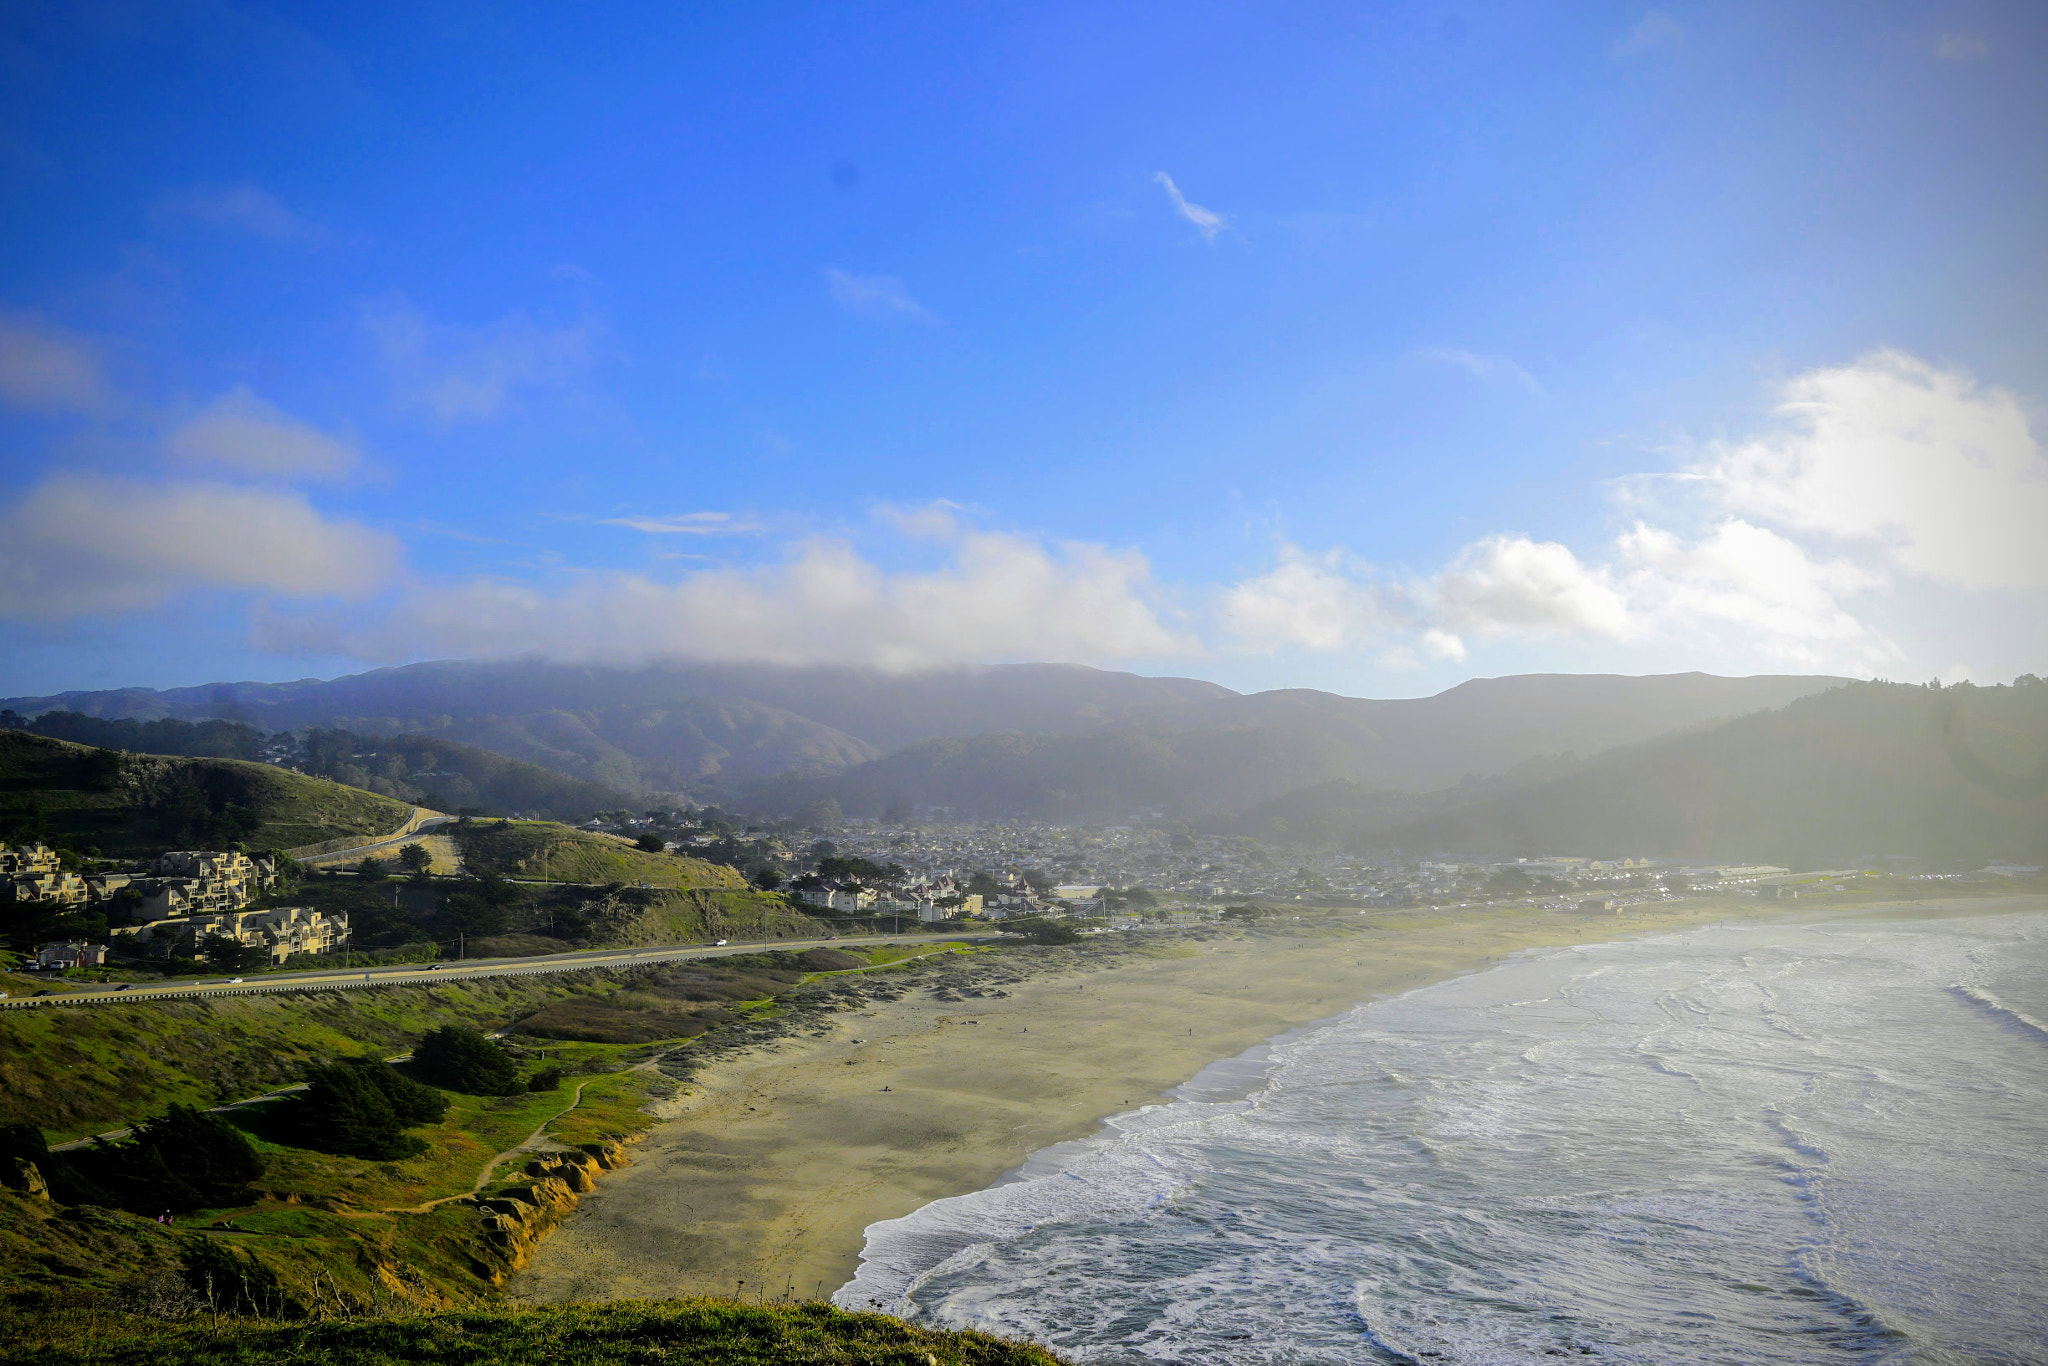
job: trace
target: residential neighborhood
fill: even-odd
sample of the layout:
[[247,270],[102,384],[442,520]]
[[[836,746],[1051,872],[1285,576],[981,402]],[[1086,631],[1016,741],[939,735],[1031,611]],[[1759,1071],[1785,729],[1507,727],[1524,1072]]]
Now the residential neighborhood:
[[274,964],[301,954],[329,953],[347,941],[347,915],[325,913],[305,907],[247,908],[279,883],[275,860],[238,851],[188,850],[166,852],[139,869],[82,872],[63,867],[64,856],[39,842],[17,847],[0,847],[0,901],[41,903],[89,912],[105,922],[106,944],[69,938],[44,944],[34,954],[34,968],[45,972],[105,966],[110,957],[168,958],[193,953],[212,939],[225,939]]

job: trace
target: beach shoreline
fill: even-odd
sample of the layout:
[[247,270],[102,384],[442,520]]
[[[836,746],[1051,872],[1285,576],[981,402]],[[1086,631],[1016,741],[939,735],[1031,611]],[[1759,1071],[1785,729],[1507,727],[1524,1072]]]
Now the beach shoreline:
[[1733,919],[1790,919],[1815,907],[1702,900],[1656,905],[1625,917],[1587,917],[1529,910],[1338,912],[1200,939],[1127,941],[1095,967],[1071,952],[1051,970],[1034,971],[1029,949],[970,956],[953,981],[1000,982],[961,991],[927,978],[900,997],[834,1013],[809,1030],[711,1060],[635,1146],[632,1165],[608,1177],[542,1245],[505,1291],[513,1301],[548,1303],[708,1294],[824,1299],[854,1278],[870,1224],[900,1217],[934,1200],[987,1188],[1043,1149],[1094,1134],[1108,1116],[1162,1103],[1203,1069],[1367,1002],[1487,967],[1510,954],[1662,933]]

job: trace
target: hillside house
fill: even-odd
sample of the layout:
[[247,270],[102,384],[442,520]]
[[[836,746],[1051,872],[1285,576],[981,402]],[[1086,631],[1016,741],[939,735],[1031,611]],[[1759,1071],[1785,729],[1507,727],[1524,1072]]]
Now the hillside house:
[[273,963],[281,963],[298,954],[335,952],[346,941],[349,928],[346,914],[330,914],[304,907],[285,907],[262,910],[173,917],[113,931],[117,934],[128,934],[153,957],[168,957],[179,951],[192,952],[208,937],[221,936],[267,953]]
[[7,900],[20,902],[43,901],[66,905],[85,905],[91,896],[86,881],[77,874],[59,869],[18,873],[0,882],[0,891]]
[[0,846],[0,879],[18,875],[54,871],[59,867],[59,858],[55,851],[39,843],[18,847]]
[[35,966],[40,970],[68,970],[73,968],[105,966],[107,946],[75,941],[63,941],[43,945],[37,952]]
[[274,864],[268,859],[253,859],[238,852],[182,851],[163,854],[156,862],[156,876],[134,879],[130,884],[143,896],[133,918],[138,921],[151,921],[180,916],[207,915],[238,911],[277,883]]

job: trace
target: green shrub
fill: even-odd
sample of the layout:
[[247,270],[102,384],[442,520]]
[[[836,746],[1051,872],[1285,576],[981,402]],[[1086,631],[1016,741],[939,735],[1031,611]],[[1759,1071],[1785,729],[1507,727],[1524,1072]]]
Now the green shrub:
[[95,1187],[121,1208],[142,1214],[237,1206],[255,1198],[248,1186],[263,1175],[266,1164],[243,1133],[222,1116],[175,1104],[164,1114],[137,1127],[129,1143],[108,1143],[63,1156],[79,1185]]
[[280,1128],[297,1144],[318,1150],[386,1161],[415,1155],[427,1149],[424,1141],[403,1131],[409,1127],[437,1122],[446,1114],[448,1099],[441,1092],[402,1076],[379,1058],[311,1066],[307,1072],[308,1090],[288,1103]]
[[551,1065],[537,1070],[528,1080],[526,1089],[530,1092],[547,1092],[559,1090],[564,1074],[561,1066]]
[[414,1050],[413,1065],[420,1074],[435,1085],[475,1095],[508,1095],[520,1089],[517,1066],[508,1051],[476,1029],[458,1025],[448,1025],[429,1032]]

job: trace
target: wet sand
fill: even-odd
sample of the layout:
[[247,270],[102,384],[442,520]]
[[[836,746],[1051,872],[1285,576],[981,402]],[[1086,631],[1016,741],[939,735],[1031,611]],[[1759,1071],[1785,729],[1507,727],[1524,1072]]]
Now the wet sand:
[[[1092,1134],[1105,1116],[1154,1102],[1212,1062],[1373,998],[1480,968],[1518,949],[1611,939],[1736,918],[1791,915],[1791,904],[1695,902],[1619,917],[1533,912],[1349,913],[1202,943],[1148,944],[1105,968],[1040,976],[1001,986],[1008,996],[942,1001],[928,989],[833,1015],[821,1033],[767,1044],[708,1066],[636,1149],[633,1165],[607,1176],[507,1289],[513,1300],[556,1302],[718,1293],[828,1295],[854,1275],[868,1223],[899,1217],[935,1199],[983,1188],[1042,1147]],[[1009,951],[979,961],[1000,968]]]

